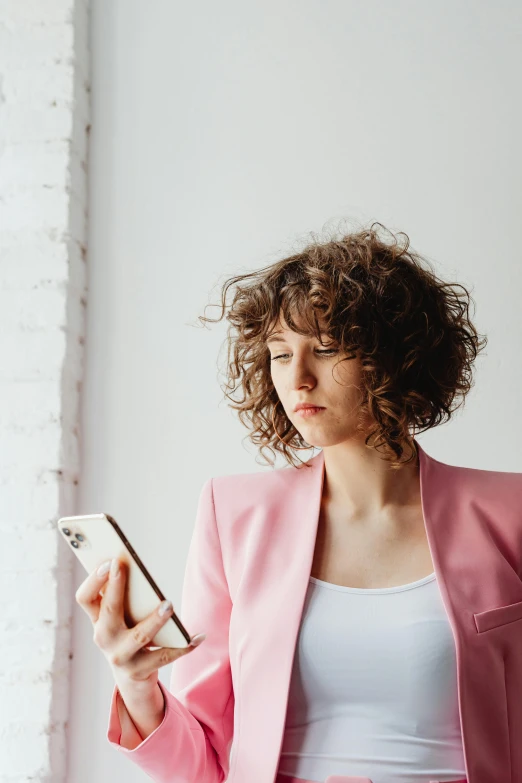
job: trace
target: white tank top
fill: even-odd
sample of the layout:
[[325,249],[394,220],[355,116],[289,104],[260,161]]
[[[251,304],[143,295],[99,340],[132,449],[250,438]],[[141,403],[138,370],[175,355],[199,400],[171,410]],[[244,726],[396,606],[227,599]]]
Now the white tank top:
[[278,772],[315,781],[324,781],[328,775],[368,776],[374,783],[426,783],[431,780],[448,781],[466,777],[459,716],[454,638],[440,594],[435,573],[422,579],[402,586],[372,589],[345,587],[310,577],[295,651],[283,740]]

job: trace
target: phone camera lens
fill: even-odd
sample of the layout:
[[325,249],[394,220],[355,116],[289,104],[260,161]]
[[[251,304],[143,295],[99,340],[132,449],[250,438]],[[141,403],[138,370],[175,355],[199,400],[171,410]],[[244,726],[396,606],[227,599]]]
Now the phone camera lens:
[[73,540],[70,542],[72,547],[77,548],[79,547],[79,545],[77,541]]
[[71,535],[71,531],[67,528],[62,528],[64,535],[69,536]]
[[85,540],[83,535],[78,533],[76,534],[75,535],[76,539],[77,539],[81,542],[83,542]]

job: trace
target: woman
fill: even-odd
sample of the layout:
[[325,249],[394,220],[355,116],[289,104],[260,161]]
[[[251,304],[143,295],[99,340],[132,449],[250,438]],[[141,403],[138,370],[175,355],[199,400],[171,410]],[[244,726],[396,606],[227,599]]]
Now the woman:
[[[152,616],[129,631],[121,612],[125,574],[109,582],[102,602],[98,592],[107,576],[90,575],[76,596],[95,624],[95,640],[110,662],[115,678],[107,739],[158,783],[290,783],[318,781],[329,783],[487,783],[522,780],[519,740],[522,735],[522,579],[522,475],[458,467],[435,460],[422,449],[412,434],[447,421],[472,386],[471,365],[484,345],[468,317],[468,293],[441,281],[399,242],[385,243],[373,227],[321,244],[313,241],[302,251],[258,271],[230,279],[223,288],[222,318],[228,286],[239,284],[226,316],[235,332],[229,339],[227,398],[241,386],[242,398],[233,402],[255,445],[283,453],[289,465],[272,471],[210,478],[202,488],[189,552],[179,615],[188,629],[207,633],[198,650],[150,651],[146,645],[168,617]],[[158,679],[158,668],[174,660],[169,691]],[[294,463],[296,450],[319,448],[319,453],[300,465]],[[520,688],[511,699],[509,686]]]

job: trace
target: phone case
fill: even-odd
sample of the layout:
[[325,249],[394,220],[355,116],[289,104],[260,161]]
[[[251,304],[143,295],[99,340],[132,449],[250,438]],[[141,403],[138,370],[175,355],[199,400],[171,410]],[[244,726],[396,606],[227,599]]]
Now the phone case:
[[[108,514],[95,514],[64,517],[60,518],[57,523],[61,535],[88,573],[92,573],[94,569],[106,560],[117,558],[127,565],[127,579],[124,597],[124,617],[128,626],[132,627],[157,609],[160,602],[166,598],[159,588],[113,517]],[[190,644],[190,636],[174,611],[149,644],[155,647],[184,648]],[[105,582],[100,592],[104,594]]]

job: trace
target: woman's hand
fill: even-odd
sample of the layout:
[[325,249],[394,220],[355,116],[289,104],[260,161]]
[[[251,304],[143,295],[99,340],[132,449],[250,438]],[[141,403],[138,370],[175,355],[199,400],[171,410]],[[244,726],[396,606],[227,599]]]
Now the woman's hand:
[[[162,615],[156,610],[130,629],[124,619],[123,603],[126,578],[126,566],[122,561],[113,560],[109,576],[108,569],[100,575],[99,569],[90,574],[81,584],[75,596],[77,602],[90,618],[94,628],[93,639],[108,661],[118,685],[123,683],[143,686],[147,689],[155,686],[158,680],[158,669],[193,650],[205,638],[205,634],[199,634],[191,638],[191,644],[185,648],[161,648],[154,650],[148,649],[153,638],[172,614],[172,606]],[[113,569],[115,562],[119,567],[116,574]],[[99,591],[105,586],[103,596]]]

